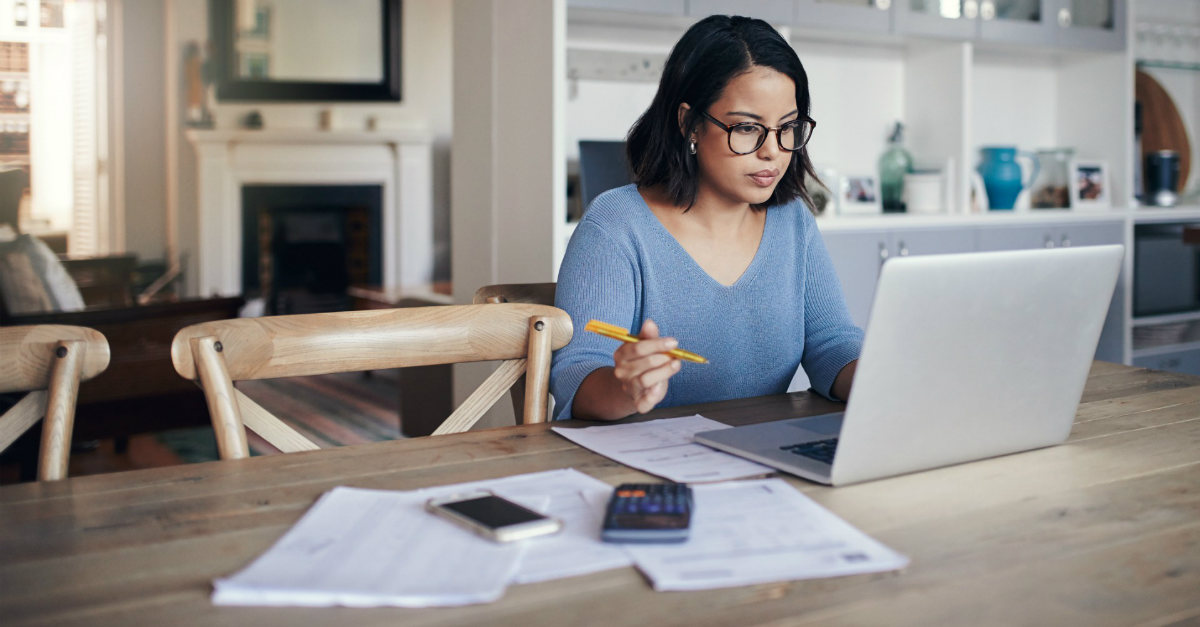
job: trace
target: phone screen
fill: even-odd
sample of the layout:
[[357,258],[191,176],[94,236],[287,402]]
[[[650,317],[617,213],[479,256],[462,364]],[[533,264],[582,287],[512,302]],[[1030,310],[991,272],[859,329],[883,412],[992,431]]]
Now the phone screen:
[[467,500],[444,503],[442,507],[474,520],[490,528],[496,528],[528,522],[545,519],[545,516],[497,496],[491,495]]

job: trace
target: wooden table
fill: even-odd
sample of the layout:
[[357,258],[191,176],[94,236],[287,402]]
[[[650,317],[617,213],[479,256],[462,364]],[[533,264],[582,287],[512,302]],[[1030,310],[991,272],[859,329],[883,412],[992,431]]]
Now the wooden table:
[[[1115,625],[1200,621],[1200,378],[1096,363],[1069,443],[1061,446],[852,486],[828,488],[789,477],[793,485],[864,531],[913,559],[905,572],[762,585],[692,593],[654,593],[633,567],[534,585],[512,586],[497,603],[453,609],[374,609],[224,608],[210,605],[210,580],[235,572],[270,546],[325,490],[341,485],[403,490],[570,466],[611,483],[644,479],[644,475],[582,449],[536,425],[304,453],[86,477],[55,483],[0,488],[0,623],[159,625],[192,624],[470,624],[739,625],[762,624],[1007,624]],[[697,410],[715,419],[738,424],[827,411],[833,404],[806,394],[740,400],[656,413],[659,417]]]

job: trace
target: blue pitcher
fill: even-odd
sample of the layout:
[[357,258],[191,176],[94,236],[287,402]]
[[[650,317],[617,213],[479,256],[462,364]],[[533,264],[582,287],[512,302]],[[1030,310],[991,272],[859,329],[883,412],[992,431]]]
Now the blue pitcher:
[[[1039,167],[1037,161],[1031,153],[1019,152],[1015,147],[1003,146],[986,146],[981,148],[981,162],[977,169],[983,180],[988,200],[989,208],[993,210],[1012,210],[1016,200],[1020,193],[1037,175]],[[1028,158],[1032,171],[1028,178],[1023,177],[1022,169],[1017,160],[1018,156]]]

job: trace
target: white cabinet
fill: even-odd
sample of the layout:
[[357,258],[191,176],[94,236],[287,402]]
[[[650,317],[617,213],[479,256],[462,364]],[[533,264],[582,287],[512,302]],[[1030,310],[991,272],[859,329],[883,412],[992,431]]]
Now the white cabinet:
[[795,0],[746,0],[739,2],[731,2],[727,0],[688,0],[687,13],[691,17],[701,18],[716,14],[732,14],[758,18],[773,24],[782,25],[792,24],[795,19]]
[[[1098,223],[1081,223],[1069,221],[1028,225],[1002,225],[927,227],[901,227],[880,230],[826,229],[823,236],[833,264],[841,282],[851,316],[855,323],[866,328],[881,265],[893,257],[923,254],[935,254],[1080,246],[1123,243],[1125,234],[1124,221],[1117,219]],[[1120,363],[1124,361],[1125,331],[1125,277],[1122,273],[1112,299],[1096,353],[1096,359]]]
[[877,230],[834,231],[822,234],[832,261],[841,282],[851,316],[856,325],[866,328],[880,268],[890,258],[914,255],[968,252],[975,250],[974,229],[948,228],[920,228],[891,231]]
[[951,0],[897,0],[894,19],[895,33],[962,40],[975,39],[980,41],[1072,49],[1121,50],[1125,45],[1126,0]]
[[893,31],[893,3],[898,0],[796,0],[796,17],[793,25],[805,29],[823,29],[834,28],[855,32],[888,33]]
[[684,16],[686,9],[686,0],[567,0],[568,9],[592,9],[625,13],[673,16]]

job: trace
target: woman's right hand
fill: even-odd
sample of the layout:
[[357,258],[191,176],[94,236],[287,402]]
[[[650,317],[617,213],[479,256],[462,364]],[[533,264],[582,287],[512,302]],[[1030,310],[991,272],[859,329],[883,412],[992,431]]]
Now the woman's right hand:
[[614,353],[614,375],[620,384],[621,388],[634,404],[638,413],[646,413],[664,399],[667,392],[669,379],[680,370],[681,360],[665,353],[679,346],[677,341],[670,337],[660,337],[657,325],[647,318],[638,336],[642,341],[622,344]]

